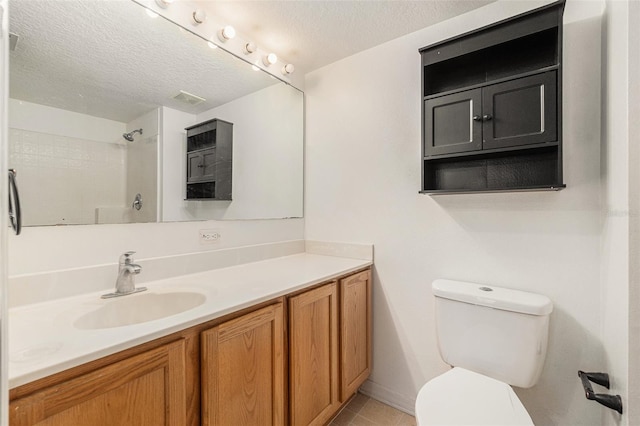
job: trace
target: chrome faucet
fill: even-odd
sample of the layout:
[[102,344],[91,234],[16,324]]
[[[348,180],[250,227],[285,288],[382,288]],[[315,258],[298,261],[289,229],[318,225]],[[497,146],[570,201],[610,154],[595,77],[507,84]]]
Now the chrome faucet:
[[147,287],[140,287],[136,288],[134,279],[136,275],[140,273],[142,269],[140,265],[133,263],[133,255],[136,253],[132,251],[126,252],[120,256],[118,275],[116,283],[116,292],[107,294],[100,296],[103,298],[112,298],[131,294],[147,290]]

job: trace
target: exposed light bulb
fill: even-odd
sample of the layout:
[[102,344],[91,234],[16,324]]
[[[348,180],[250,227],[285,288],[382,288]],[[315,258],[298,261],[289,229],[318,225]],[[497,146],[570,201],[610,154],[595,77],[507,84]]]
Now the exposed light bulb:
[[268,53],[270,54],[264,56],[263,58],[263,62],[265,66],[269,66],[276,63],[278,59],[276,54],[272,53]]
[[245,54],[250,54],[254,53],[257,49],[257,45],[255,43],[251,42],[248,42],[244,45],[243,50]]
[[207,16],[205,11],[201,9],[197,9],[193,12],[192,16],[193,20],[196,24],[200,24],[204,22],[205,21]]
[[234,38],[236,36],[236,32],[233,26],[229,25],[228,25],[224,27],[219,31],[219,37],[221,41],[225,42],[229,40]]
[[174,0],[156,0],[156,4],[163,9],[168,7]]
[[281,70],[281,71],[283,75],[287,75],[292,74],[295,70],[295,68],[293,64],[286,64]]

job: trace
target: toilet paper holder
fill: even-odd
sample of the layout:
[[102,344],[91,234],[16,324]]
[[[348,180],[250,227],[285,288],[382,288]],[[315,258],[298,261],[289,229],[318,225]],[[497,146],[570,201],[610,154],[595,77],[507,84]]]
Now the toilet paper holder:
[[598,394],[594,392],[590,382],[593,382],[609,389],[610,387],[609,375],[606,373],[594,373],[578,371],[578,375],[582,382],[585,393],[586,399],[598,401],[597,402],[622,414],[623,411],[621,395]]

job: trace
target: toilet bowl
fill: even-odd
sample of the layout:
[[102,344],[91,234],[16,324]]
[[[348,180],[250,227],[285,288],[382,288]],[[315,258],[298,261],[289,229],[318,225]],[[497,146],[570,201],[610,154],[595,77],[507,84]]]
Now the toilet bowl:
[[505,383],[491,378],[459,367],[456,367],[433,379],[423,386],[419,392],[415,406],[416,423],[421,426],[450,425],[468,425],[507,426],[533,425],[531,418],[511,387]]
[[547,297],[538,294],[498,287],[448,280],[435,280],[432,285],[435,301],[435,312],[438,347],[442,359],[453,368],[445,373],[432,379],[419,390],[415,405],[416,419],[418,426],[445,425],[534,425],[533,421],[511,386],[527,388],[535,385],[541,373],[546,354],[549,323],[549,318],[553,308],[551,301]]

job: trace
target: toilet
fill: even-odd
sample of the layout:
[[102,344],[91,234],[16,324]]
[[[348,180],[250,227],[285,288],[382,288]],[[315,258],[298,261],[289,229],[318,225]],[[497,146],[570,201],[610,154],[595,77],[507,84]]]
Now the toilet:
[[416,419],[418,426],[445,425],[533,425],[531,418],[511,386],[526,388],[534,386],[540,377],[546,355],[549,321],[553,306],[550,299],[542,295],[510,289],[465,282],[437,279],[432,284],[435,301],[436,330],[441,358],[454,368],[428,382],[419,390],[415,406]]

